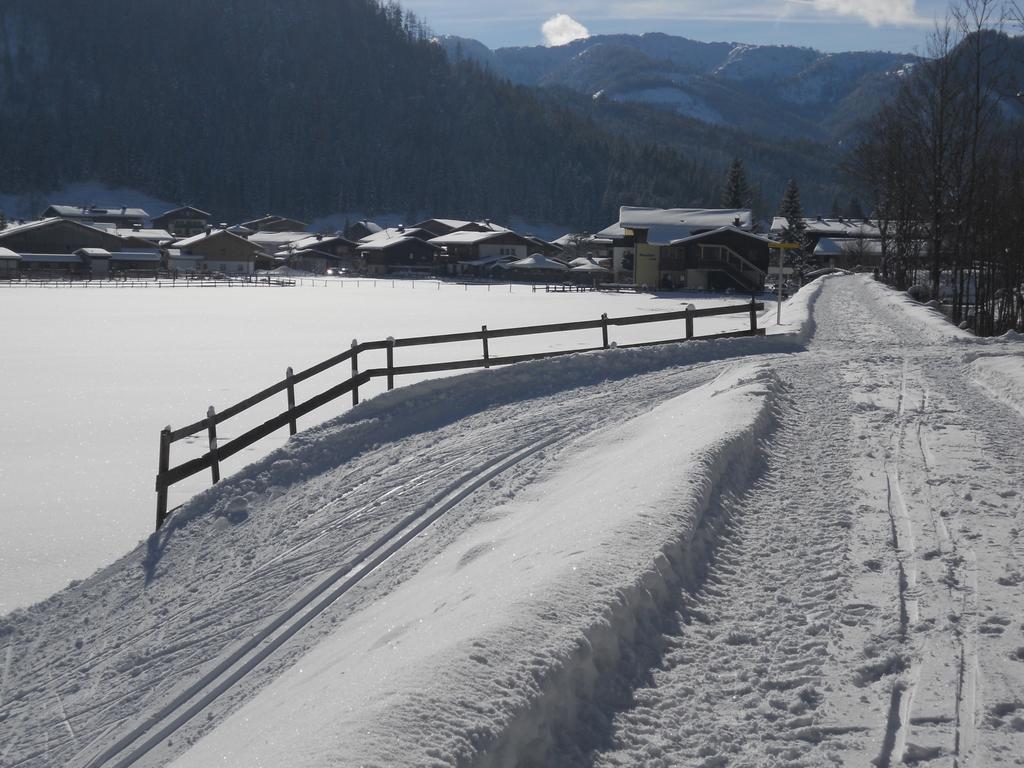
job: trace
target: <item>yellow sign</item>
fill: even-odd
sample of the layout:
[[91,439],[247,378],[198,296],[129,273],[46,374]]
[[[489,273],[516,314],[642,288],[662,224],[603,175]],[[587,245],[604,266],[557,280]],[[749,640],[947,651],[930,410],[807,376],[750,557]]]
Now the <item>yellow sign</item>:
[[799,244],[795,243],[769,242],[768,247],[771,248],[775,248],[784,250],[797,249],[803,247]]

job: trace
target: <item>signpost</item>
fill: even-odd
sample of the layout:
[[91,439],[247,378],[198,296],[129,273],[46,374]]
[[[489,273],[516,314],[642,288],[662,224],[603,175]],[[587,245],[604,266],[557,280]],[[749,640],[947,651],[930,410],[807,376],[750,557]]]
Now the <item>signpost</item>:
[[777,242],[769,244],[769,248],[774,248],[779,250],[779,263],[777,281],[777,325],[781,325],[781,311],[783,283],[783,259],[785,250],[792,250],[801,248],[800,244],[794,243]]

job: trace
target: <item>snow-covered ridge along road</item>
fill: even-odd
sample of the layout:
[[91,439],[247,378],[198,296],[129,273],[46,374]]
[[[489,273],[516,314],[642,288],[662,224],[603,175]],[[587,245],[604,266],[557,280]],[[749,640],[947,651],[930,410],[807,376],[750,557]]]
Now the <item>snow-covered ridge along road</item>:
[[980,362],[999,368],[1003,396],[1011,400],[1019,340],[975,341],[877,285],[855,278],[831,278],[804,289],[786,309],[810,311],[796,336],[580,355],[418,385],[367,402],[340,419],[295,437],[285,448],[190,502],[159,537],[98,575],[0,623],[0,766],[127,765],[788,765],[1012,765],[1024,755],[1024,637],[1019,534],[1021,512],[1020,415],[975,384]]

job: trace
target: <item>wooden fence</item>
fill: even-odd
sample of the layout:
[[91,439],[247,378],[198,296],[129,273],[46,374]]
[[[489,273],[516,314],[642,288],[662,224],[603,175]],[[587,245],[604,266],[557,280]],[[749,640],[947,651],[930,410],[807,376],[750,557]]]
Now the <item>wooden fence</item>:
[[[681,338],[616,346],[623,348],[675,343],[693,339],[707,339],[764,335],[765,331],[757,327],[757,313],[764,308],[764,304],[753,300],[745,304],[614,318],[603,314],[599,320],[571,322],[490,330],[484,325],[480,331],[365,342],[353,341],[350,349],[297,373],[288,367],[285,379],[218,413],[211,405],[205,418],[178,429],[164,428],[159,436],[159,466],[156,481],[157,502],[156,530],[162,526],[167,516],[168,488],[178,482],[209,468],[214,485],[220,478],[220,462],[286,426],[293,436],[297,431],[297,419],[346,394],[351,394],[352,405],[359,403],[359,387],[376,378],[386,378],[388,390],[393,389],[395,376],[502,365],[610,348],[608,327],[656,323],[684,320],[685,336]],[[592,329],[601,329],[601,345],[584,349],[564,350],[496,357],[490,356],[489,341],[493,339]],[[393,353],[400,348],[480,340],[482,344],[482,357],[465,360],[396,366]],[[217,437],[217,426],[280,393],[286,393],[287,410],[219,446]],[[351,377],[300,403],[296,402],[295,385],[346,362],[350,363]],[[749,330],[694,336],[694,320],[700,318],[749,312]],[[170,451],[172,443],[204,433],[208,438],[208,452],[176,466],[170,466]],[[386,350],[386,367],[359,371],[359,354],[373,350]]]

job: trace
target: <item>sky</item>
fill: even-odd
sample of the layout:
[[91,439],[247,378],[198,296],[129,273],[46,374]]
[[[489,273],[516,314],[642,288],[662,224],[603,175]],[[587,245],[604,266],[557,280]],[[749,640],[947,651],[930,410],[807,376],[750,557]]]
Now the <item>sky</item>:
[[493,49],[499,47],[561,44],[577,37],[600,34],[662,32],[698,40],[765,44],[786,44],[812,47],[823,51],[876,50],[923,52],[935,19],[946,14],[947,0],[709,0],[521,0],[511,4],[504,0],[405,0],[401,4],[423,18],[436,34],[448,34],[477,39]]

